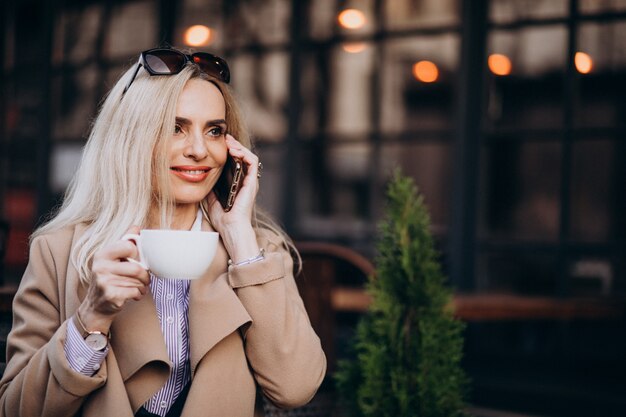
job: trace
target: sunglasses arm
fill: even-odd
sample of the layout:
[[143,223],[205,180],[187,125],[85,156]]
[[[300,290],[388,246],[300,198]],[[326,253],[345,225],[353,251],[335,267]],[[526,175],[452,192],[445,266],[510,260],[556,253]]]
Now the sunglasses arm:
[[140,68],[143,66],[141,56],[133,74],[125,88],[122,95],[126,95],[125,94],[136,77]]

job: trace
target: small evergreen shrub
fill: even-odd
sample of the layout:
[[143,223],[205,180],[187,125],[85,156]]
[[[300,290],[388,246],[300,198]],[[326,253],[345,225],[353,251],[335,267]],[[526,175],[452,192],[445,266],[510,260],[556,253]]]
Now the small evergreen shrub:
[[340,361],[335,376],[342,410],[354,417],[455,417],[464,415],[464,399],[468,380],[460,365],[462,356],[464,324],[453,317],[451,306],[451,291],[446,285],[430,230],[430,217],[421,196],[412,180],[397,171],[388,188],[386,216],[380,226],[380,236],[377,243],[376,273],[369,278],[367,289],[373,300],[368,312],[359,322],[353,344],[353,359]]

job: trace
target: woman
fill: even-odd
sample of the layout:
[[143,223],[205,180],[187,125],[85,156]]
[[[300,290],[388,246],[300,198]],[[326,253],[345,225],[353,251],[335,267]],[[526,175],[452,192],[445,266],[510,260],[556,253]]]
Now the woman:
[[[254,416],[257,388],[279,407],[293,407],[308,402],[323,379],[326,363],[318,338],[312,329],[294,281],[289,240],[269,222],[258,219],[254,206],[261,172],[228,87],[229,71],[223,59],[202,52],[190,56],[173,49],[156,49],[141,53],[139,63],[122,77],[107,97],[93,126],[81,163],[57,216],[33,234],[29,262],[13,304],[14,321],[7,345],[7,366],[0,385],[0,416],[235,416]],[[128,232],[138,233],[141,228],[201,229],[218,231],[221,243],[208,274],[194,281],[157,278],[128,259],[139,257],[135,243],[120,238]],[[231,210],[226,210],[214,194],[231,157],[242,162],[245,174]]]

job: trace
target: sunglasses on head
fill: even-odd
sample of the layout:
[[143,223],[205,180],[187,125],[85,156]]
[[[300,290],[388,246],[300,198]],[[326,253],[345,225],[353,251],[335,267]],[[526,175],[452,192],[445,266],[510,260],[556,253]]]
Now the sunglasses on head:
[[230,82],[230,73],[228,65],[224,59],[209,53],[203,52],[199,52],[189,55],[175,49],[169,48],[156,48],[144,51],[140,54],[139,61],[131,79],[125,88],[123,94],[128,90],[136,77],[139,69],[143,66],[151,76],[158,75],[174,75],[180,73],[187,63],[192,63],[198,66],[201,71],[226,83]]

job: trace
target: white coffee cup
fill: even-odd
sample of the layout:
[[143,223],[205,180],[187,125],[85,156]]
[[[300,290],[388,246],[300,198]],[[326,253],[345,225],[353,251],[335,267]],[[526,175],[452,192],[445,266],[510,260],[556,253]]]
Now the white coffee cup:
[[216,252],[219,236],[218,232],[173,230],[157,229],[142,229],[139,234],[126,234],[121,239],[134,241],[138,247],[140,261],[128,257],[129,262],[136,263],[156,276],[163,278],[186,279],[197,279],[205,274],[212,262]]

